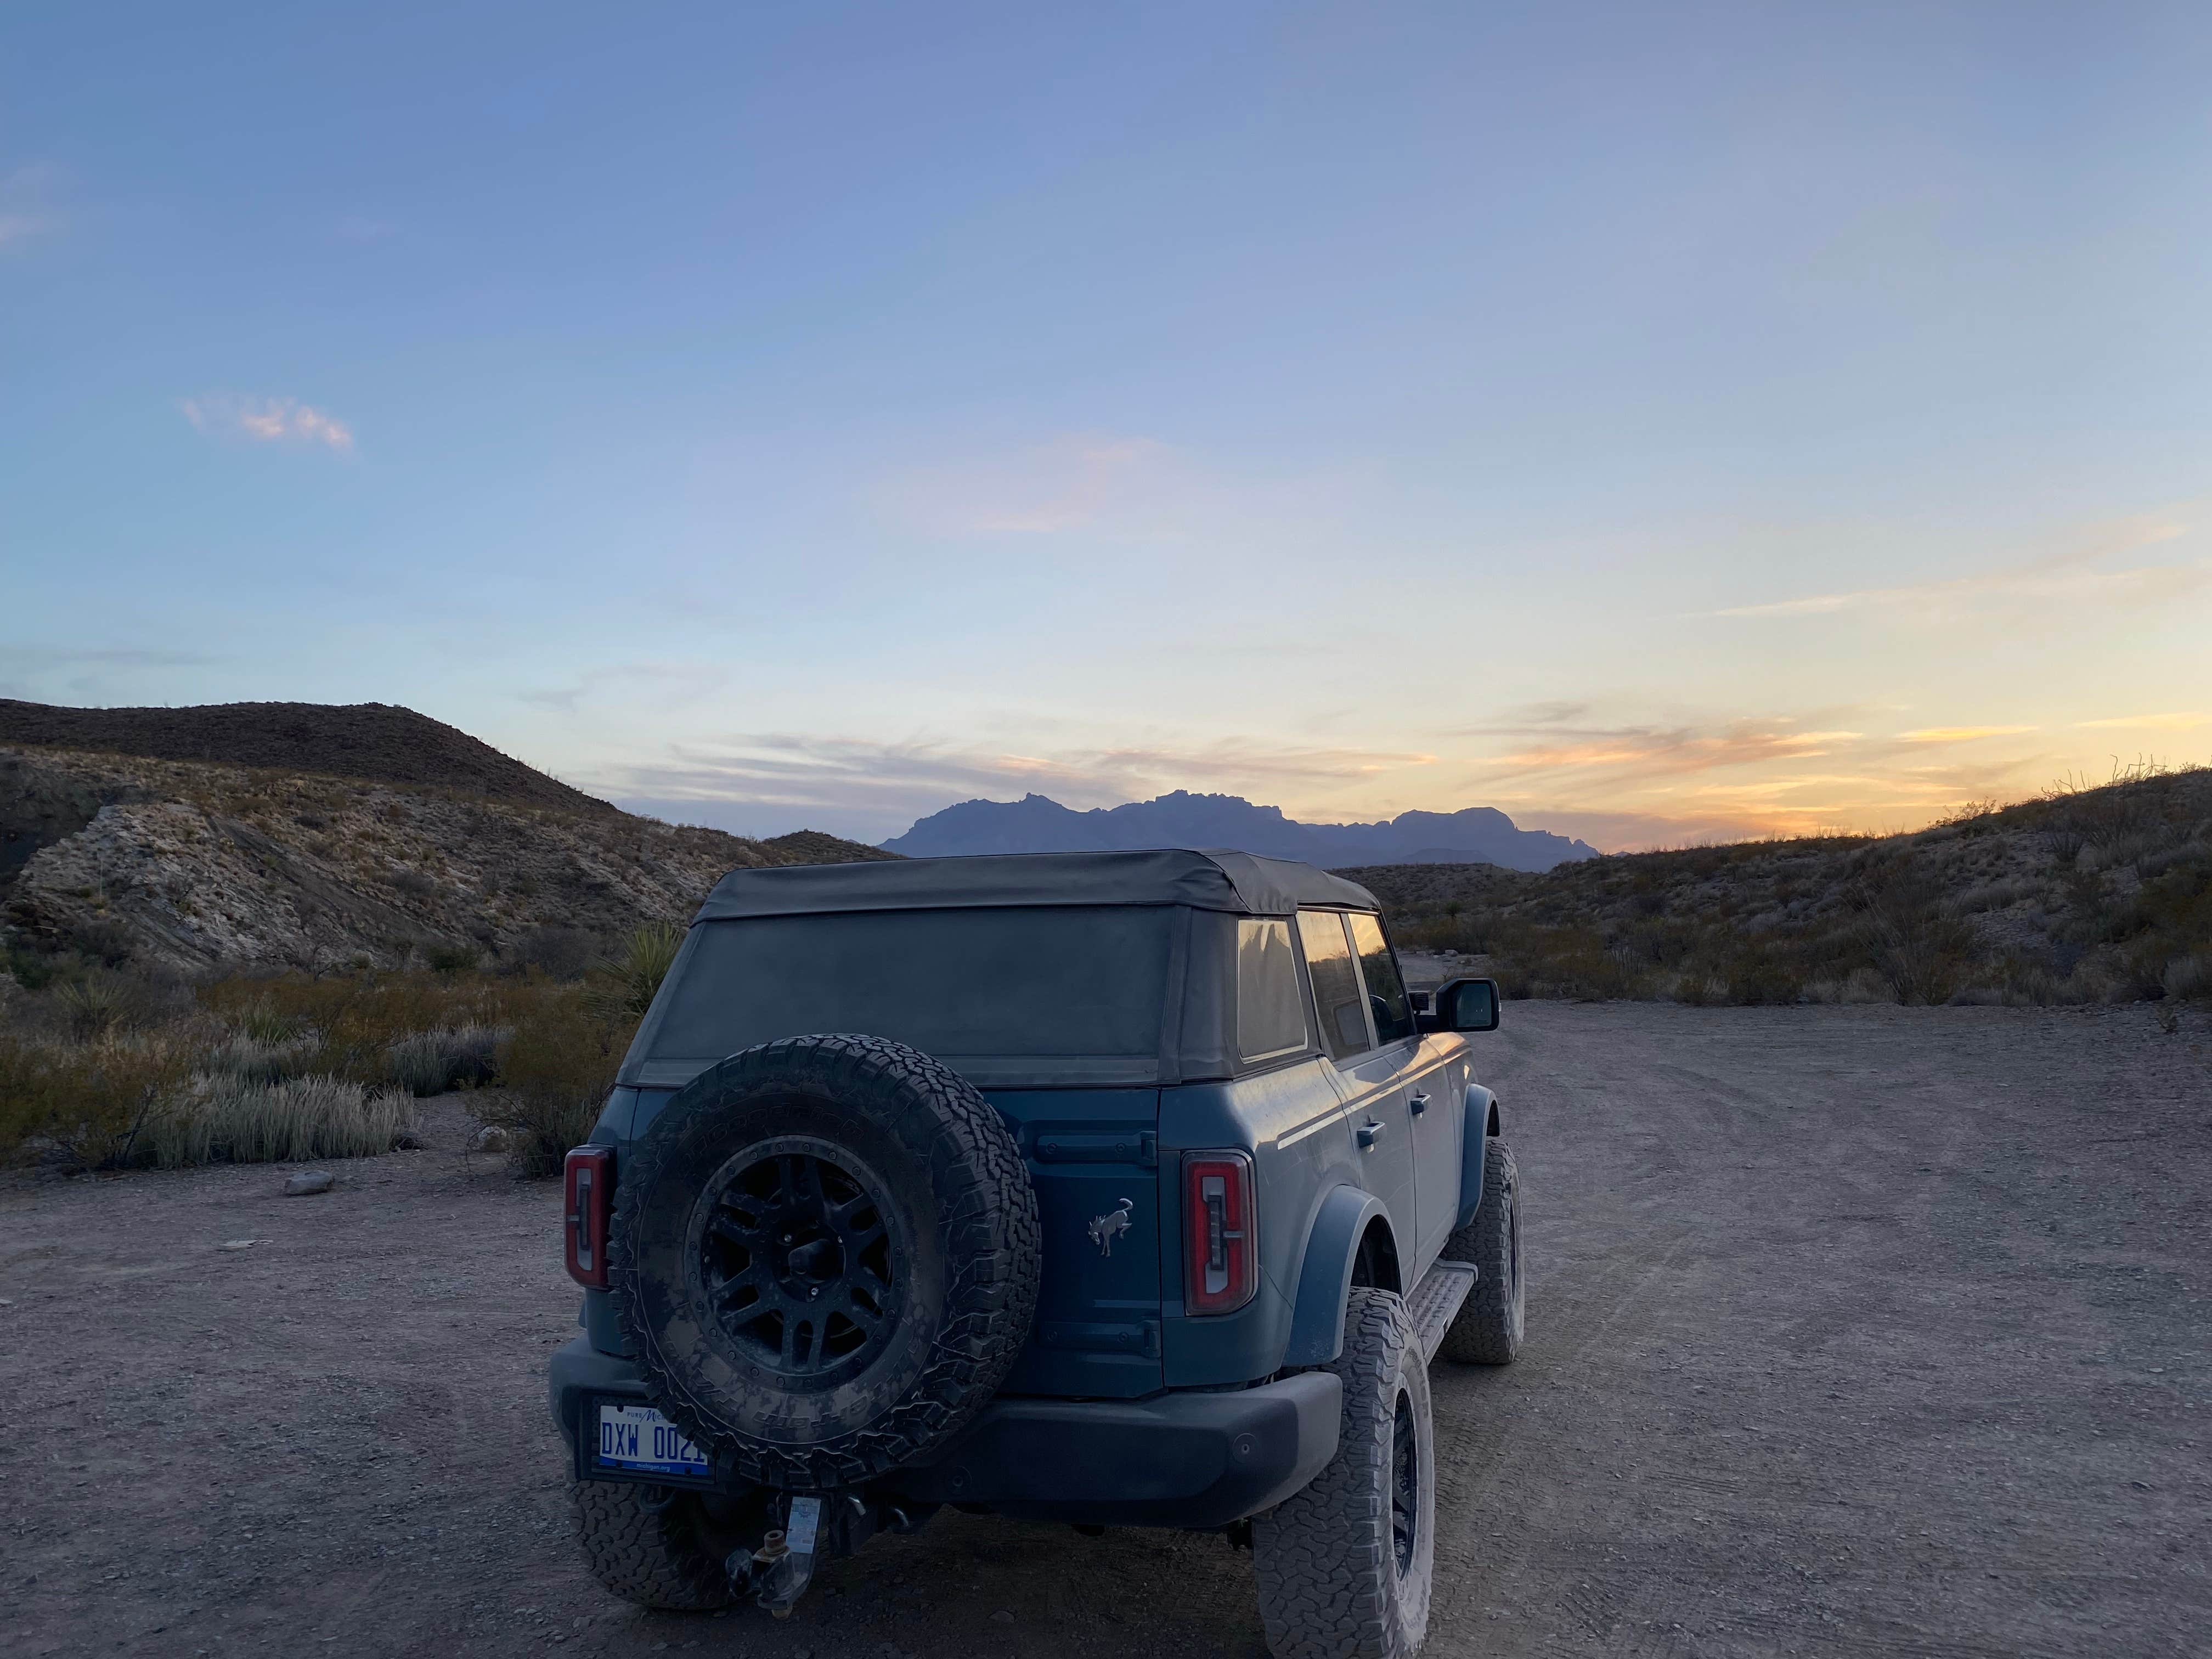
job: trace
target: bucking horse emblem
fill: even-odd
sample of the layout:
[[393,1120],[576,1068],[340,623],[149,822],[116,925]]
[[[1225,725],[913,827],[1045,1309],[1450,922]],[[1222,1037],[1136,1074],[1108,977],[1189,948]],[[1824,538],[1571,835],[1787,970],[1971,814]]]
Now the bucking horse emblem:
[[1132,1225],[1133,1200],[1125,1198],[1119,1200],[1115,1208],[1091,1220],[1088,1228],[1089,1238],[1098,1247],[1103,1256],[1111,1256],[1114,1238],[1129,1231]]

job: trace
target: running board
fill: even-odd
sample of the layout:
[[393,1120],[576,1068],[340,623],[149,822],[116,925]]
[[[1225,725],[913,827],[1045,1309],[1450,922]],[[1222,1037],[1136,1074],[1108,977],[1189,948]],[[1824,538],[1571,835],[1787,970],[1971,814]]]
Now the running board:
[[1479,1269],[1473,1264],[1439,1259],[1406,1298],[1407,1310],[1414,1325],[1425,1364],[1432,1362],[1453,1321],[1479,1279]]

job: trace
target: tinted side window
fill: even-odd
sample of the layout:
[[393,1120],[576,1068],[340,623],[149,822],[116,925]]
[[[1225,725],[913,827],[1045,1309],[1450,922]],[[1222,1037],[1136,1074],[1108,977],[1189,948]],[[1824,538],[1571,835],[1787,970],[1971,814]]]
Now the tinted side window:
[[1413,1035],[1416,1023],[1400,971],[1376,915],[1353,911],[1347,918],[1358,952],[1379,1043],[1388,1043]]
[[1245,1061],[1255,1061],[1302,1050],[1307,1044],[1307,1030],[1287,921],[1240,919],[1237,924],[1237,1028],[1239,1053]]
[[1297,919],[1323,1043],[1332,1058],[1345,1059],[1370,1048],[1364,993],[1352,957],[1341,916],[1336,912],[1300,911]]

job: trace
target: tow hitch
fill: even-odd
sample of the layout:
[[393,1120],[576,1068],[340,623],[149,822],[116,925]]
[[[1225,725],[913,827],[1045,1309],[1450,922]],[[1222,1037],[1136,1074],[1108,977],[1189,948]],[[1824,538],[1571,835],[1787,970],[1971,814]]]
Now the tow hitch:
[[833,1557],[855,1554],[878,1531],[909,1532],[927,1519],[935,1504],[910,1516],[905,1508],[869,1502],[856,1493],[799,1494],[780,1501],[771,1510],[772,1518],[780,1510],[782,1525],[767,1531],[758,1549],[733,1551],[725,1561],[726,1571],[739,1593],[751,1592],[757,1604],[778,1619],[788,1618],[810,1585],[818,1565]]

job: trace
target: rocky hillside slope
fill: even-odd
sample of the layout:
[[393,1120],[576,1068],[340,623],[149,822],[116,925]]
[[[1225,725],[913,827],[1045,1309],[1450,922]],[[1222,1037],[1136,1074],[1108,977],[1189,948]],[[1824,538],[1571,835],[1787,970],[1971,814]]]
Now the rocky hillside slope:
[[338,706],[285,702],[258,702],[169,708],[77,708],[0,699],[0,745],[99,752],[165,760],[219,763],[266,770],[315,774],[409,786],[570,812],[613,813],[617,809],[515,760],[466,733],[405,708],[379,704]]
[[[42,746],[0,747],[0,945],[195,972],[238,965],[332,970],[352,967],[574,961],[640,921],[687,919],[714,881],[732,868],[895,856],[813,831],[762,842],[629,816],[477,744],[496,762],[471,779],[453,771],[462,749],[392,757],[403,781]],[[282,748],[282,735],[240,745],[253,754]],[[340,757],[364,768],[378,751],[364,746]]]
[[1389,905],[1401,943],[1472,957],[1517,995],[1668,997],[1692,1002],[1832,1000],[2094,1002],[2212,996],[2212,769],[2193,769],[1966,815],[1916,835],[1759,842],[1607,858],[1528,875],[1484,866],[1401,866],[1347,870]]

